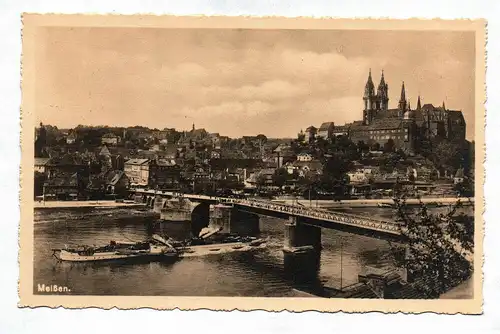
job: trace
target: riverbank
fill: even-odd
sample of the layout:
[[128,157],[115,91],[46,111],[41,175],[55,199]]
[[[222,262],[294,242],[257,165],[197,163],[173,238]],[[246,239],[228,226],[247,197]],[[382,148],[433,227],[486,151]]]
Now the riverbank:
[[[394,204],[393,199],[388,198],[384,199],[367,199],[345,200],[338,201],[330,200],[321,200],[291,199],[276,199],[272,201],[288,204],[294,204],[299,203],[299,205],[317,207],[339,208],[348,207],[377,207],[381,204],[386,204],[390,205]],[[463,205],[473,205],[474,201],[474,198],[460,198],[450,197],[452,198],[428,197],[430,198],[412,199],[407,199],[405,204],[412,205],[417,205],[421,203],[425,204],[450,205],[455,204],[460,199]]]
[[113,200],[100,200],[98,201],[42,201],[34,203],[34,208],[37,209],[67,208],[136,208],[145,207],[145,204],[139,203],[121,202],[117,202]]

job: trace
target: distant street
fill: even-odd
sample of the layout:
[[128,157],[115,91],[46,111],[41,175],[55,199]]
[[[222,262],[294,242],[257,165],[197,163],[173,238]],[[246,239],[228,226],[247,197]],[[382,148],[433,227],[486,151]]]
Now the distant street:
[[100,207],[107,208],[114,207],[118,208],[125,207],[140,207],[145,204],[131,203],[117,202],[113,200],[101,200],[97,201],[46,201],[34,202],[34,209],[53,208],[96,208]]

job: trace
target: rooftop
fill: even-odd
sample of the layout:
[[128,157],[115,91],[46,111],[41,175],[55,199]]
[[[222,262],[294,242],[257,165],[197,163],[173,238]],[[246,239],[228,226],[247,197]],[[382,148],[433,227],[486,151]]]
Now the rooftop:
[[134,165],[142,165],[147,163],[148,161],[149,163],[149,159],[144,159],[134,158],[126,161],[125,164]]
[[328,130],[329,128],[334,126],[334,122],[325,122],[323,123],[322,123],[319,129],[320,131],[323,130]]

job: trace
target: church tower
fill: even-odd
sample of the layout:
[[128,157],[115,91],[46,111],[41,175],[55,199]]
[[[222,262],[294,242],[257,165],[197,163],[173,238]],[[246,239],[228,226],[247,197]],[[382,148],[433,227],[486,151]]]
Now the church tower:
[[403,118],[406,120],[412,120],[414,116],[414,113],[411,108],[410,101],[408,100],[407,110],[406,111],[403,115]]
[[388,93],[388,86],[385,81],[384,76],[384,72],[382,71],[381,79],[377,90],[377,109],[387,111],[388,109],[388,100],[389,102]]
[[419,111],[421,110],[421,103],[420,96],[419,94],[418,98],[416,110]]
[[407,104],[406,98],[404,81],[403,81],[401,90],[401,94],[398,107],[399,107],[399,116],[402,117],[406,110]]
[[376,101],[375,88],[372,79],[371,72],[370,68],[368,79],[366,83],[363,98],[364,102],[363,121],[365,125],[371,124],[376,108],[375,101]]

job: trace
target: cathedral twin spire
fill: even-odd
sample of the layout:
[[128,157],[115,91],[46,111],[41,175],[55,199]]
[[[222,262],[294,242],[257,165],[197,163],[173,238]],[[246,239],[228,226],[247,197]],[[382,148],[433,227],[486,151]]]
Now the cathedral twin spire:
[[384,73],[382,69],[381,79],[378,87],[377,94],[380,97],[388,97],[388,86],[385,81],[384,77]]
[[371,69],[370,68],[368,79],[365,86],[364,97],[365,98],[370,98],[374,96],[375,94],[375,88],[372,79],[371,73]]
[[365,102],[365,110],[387,110],[388,106],[388,86],[385,80],[383,70],[382,72],[381,79],[376,92],[375,90],[375,86],[373,82],[370,68],[368,79],[365,86],[365,89],[363,98]]

